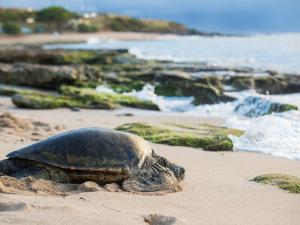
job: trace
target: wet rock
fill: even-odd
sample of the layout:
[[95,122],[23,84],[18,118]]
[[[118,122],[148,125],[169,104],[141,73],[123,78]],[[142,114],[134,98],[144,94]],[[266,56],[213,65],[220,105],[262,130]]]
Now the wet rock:
[[215,103],[231,101],[235,100],[234,98],[227,96],[223,94],[223,86],[219,78],[211,77],[201,78],[195,79],[190,75],[184,72],[172,71],[167,72],[169,73],[159,73],[160,75],[155,77],[156,84],[155,88],[155,92],[157,95],[170,96],[194,96],[194,105],[205,104],[215,104]]
[[50,89],[57,89],[60,85],[65,84],[74,84],[79,82],[92,81],[96,81],[100,82],[100,70],[95,67],[89,66],[50,66],[34,64],[0,64],[0,83],[29,86],[34,87]]
[[[114,50],[99,50],[95,51],[79,50],[65,50],[59,49],[47,50],[39,48],[28,48],[16,49],[10,48],[12,49],[0,49],[0,62],[11,63],[32,63],[52,65],[82,64],[98,64],[100,63],[109,64],[120,61],[118,57],[123,55],[128,56],[128,50],[124,49]],[[136,58],[133,55],[132,58]]]
[[268,76],[251,76],[251,74],[248,74],[244,76],[234,76],[227,80],[226,83],[228,85],[232,85],[236,90],[240,90],[253,89],[262,94],[278,94],[295,93],[300,92],[300,76],[296,75],[288,74],[276,74]]
[[235,111],[235,112],[240,114],[241,115],[249,117],[256,117],[265,115],[273,113],[278,113],[292,110],[296,110],[299,108],[298,107],[294,105],[275,102],[271,100],[256,96],[248,96],[243,102],[236,106]]
[[124,106],[143,109],[155,110],[159,110],[159,107],[155,104],[149,101],[144,101],[132,96],[127,96],[119,94],[115,94],[101,93],[89,88],[80,88],[69,86],[63,86],[59,89],[61,94],[42,93],[38,92],[22,93],[12,96],[12,101],[16,106],[21,108],[42,109],[69,108],[76,108],[99,109],[115,109]]

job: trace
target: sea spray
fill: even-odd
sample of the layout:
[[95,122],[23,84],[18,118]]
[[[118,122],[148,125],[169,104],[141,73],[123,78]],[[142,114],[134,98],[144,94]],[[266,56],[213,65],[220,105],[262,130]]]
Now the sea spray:
[[252,118],[244,119],[245,118],[232,117],[227,120],[227,126],[230,127],[243,129],[245,132],[243,136],[239,137],[230,136],[230,138],[233,142],[235,150],[252,151],[256,152],[260,152],[291,159],[296,159],[300,160],[300,145],[299,141],[300,135],[300,111],[290,111],[285,113],[268,115],[256,118]]

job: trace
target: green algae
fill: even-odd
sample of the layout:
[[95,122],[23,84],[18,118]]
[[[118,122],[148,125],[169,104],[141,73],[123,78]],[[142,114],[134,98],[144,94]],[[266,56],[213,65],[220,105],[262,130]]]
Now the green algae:
[[118,130],[133,133],[142,137],[152,142],[157,143],[170,145],[175,146],[185,146],[197,148],[202,148],[209,151],[231,151],[233,147],[231,140],[228,137],[229,134],[241,136],[243,132],[238,130],[233,129],[229,129],[206,124],[200,124],[196,126],[185,127],[178,124],[169,124],[165,127],[161,126],[151,125],[144,123],[128,123],[130,124],[125,124],[116,128]]
[[155,110],[159,111],[159,107],[155,104],[149,101],[144,101],[132,96],[128,96],[120,94],[101,93],[94,90],[95,89],[83,88],[79,88],[71,86],[63,86],[60,88],[60,92],[64,95],[71,96],[72,98],[84,103],[96,104],[99,102],[107,102],[113,104],[118,104],[124,106],[142,109]]
[[288,175],[282,174],[264,174],[266,175],[261,175],[256,177],[251,180],[258,183],[260,183],[273,185],[283,190],[289,191],[291,193],[300,193],[300,178],[295,176]]
[[119,94],[113,94],[101,93],[89,88],[80,88],[72,86],[61,86],[59,95],[58,93],[43,92],[19,89],[11,89],[5,90],[8,95],[12,96],[12,102],[18,107],[22,108],[43,109],[50,109],[66,107],[67,108],[74,108],[101,109],[115,109],[124,106],[137,108],[144,109],[155,110],[159,110],[158,106],[153,103],[149,101],[144,101],[132,96],[128,96]]

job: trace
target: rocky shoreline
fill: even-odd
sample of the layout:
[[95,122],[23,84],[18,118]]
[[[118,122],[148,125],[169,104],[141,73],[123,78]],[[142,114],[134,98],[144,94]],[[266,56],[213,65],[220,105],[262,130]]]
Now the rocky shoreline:
[[[232,91],[238,91],[252,89],[261,94],[276,94],[300,92],[300,76],[296,74],[292,75],[282,74],[275,71],[258,71],[251,68],[239,67],[220,67],[197,63],[179,63],[168,61],[142,60],[131,54],[126,49],[112,50],[65,50],[61,49],[53,50],[46,50],[40,47],[24,47],[18,48],[11,48],[0,49],[0,95],[10,96],[14,105],[20,108],[41,109],[69,108],[75,112],[81,109],[101,109],[110,110],[125,107],[159,111],[160,107],[153,102],[125,94],[129,92],[142,90],[145,85],[152,85],[157,96],[178,96],[193,97],[193,105],[214,104],[223,102],[236,101],[234,97],[228,95],[228,87]],[[200,147],[206,150],[233,150],[232,141],[226,136],[233,131],[227,130],[220,131],[218,127],[201,127],[187,128],[185,132],[178,132],[178,126],[174,131],[174,126],[167,128],[151,126],[146,129],[154,130],[152,136],[147,136],[151,141],[181,146]],[[236,107],[236,111],[245,111],[245,116],[253,117],[258,115],[255,109],[248,109],[248,105],[264,104],[270,106],[263,112],[258,112],[262,115],[298,109],[297,106],[275,102],[270,102],[262,97],[250,97]],[[100,92],[95,89],[101,85],[112,89],[113,93]],[[168,138],[161,135],[168,134]],[[236,131],[241,135],[242,131]],[[249,111],[244,110],[245,106]]]
[[75,50],[45,50],[36,46],[36,48],[6,49],[0,49],[0,83],[41,88],[48,90],[60,91],[62,86],[69,85],[79,88],[94,88],[100,85],[105,85],[111,88],[118,93],[129,92],[133,90],[140,91],[146,83],[155,86],[155,94],[165,96],[194,96],[194,105],[207,104],[213,104],[221,102],[236,100],[224,93],[228,86],[235,91],[253,89],[262,94],[278,94],[295,93],[300,91],[300,76],[297,74],[285,74],[274,71],[258,71],[251,68],[239,67],[219,67],[198,63],[177,63],[169,61],[141,60],[137,58],[124,49],[116,50],[99,50],[95,51]]

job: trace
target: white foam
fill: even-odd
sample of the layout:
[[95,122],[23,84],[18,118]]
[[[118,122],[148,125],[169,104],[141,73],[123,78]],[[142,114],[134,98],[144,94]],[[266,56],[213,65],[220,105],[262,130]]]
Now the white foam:
[[158,105],[161,111],[166,112],[180,112],[185,111],[194,106],[191,104],[193,100],[193,97],[171,97],[159,96],[155,94],[155,87],[152,85],[148,84],[146,85],[145,85],[141,91],[134,91],[127,93],[125,93],[125,95],[134,96],[140,99],[150,101]]
[[287,158],[292,159],[300,159],[300,146],[299,142],[300,134],[300,115],[299,111],[291,111],[280,114],[276,114],[264,116],[252,119],[242,119],[237,117],[233,117],[227,120],[227,126],[246,130],[243,136],[239,137],[229,136],[233,142],[235,150],[251,151],[264,153]]
[[86,44],[91,45],[95,44],[99,44],[100,42],[99,38],[95,37],[90,37],[86,42]]
[[96,91],[104,93],[112,94],[116,93],[114,90],[105,85],[101,85],[97,87],[96,90]]

